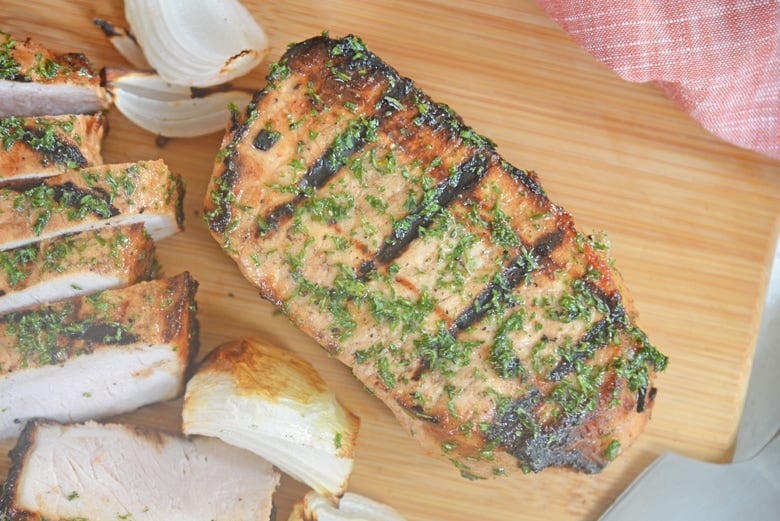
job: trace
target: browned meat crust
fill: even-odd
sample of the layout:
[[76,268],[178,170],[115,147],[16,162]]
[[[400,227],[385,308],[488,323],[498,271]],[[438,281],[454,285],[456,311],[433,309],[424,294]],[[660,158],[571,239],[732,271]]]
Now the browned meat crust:
[[171,344],[177,346],[177,355],[184,368],[190,363],[197,350],[196,292],[198,284],[190,274],[186,272],[173,277],[143,282],[129,287],[101,292],[10,313],[0,318],[0,377],[21,369],[59,363],[74,356],[87,354],[99,349],[108,349],[139,342],[150,344]]
[[[171,278],[142,282],[126,288],[105,291],[12,312],[0,317],[0,408],[0,438],[16,435],[26,420],[37,417],[77,421],[130,411],[141,406],[179,396],[184,391],[185,377],[199,346],[196,295],[198,283],[186,272]],[[151,358],[146,354],[156,352]]]
[[0,250],[13,248],[62,234],[105,226],[143,222],[152,238],[159,239],[177,232],[183,226],[183,210],[184,185],[180,176],[171,172],[162,160],[96,166],[73,171],[45,179],[10,182],[0,187],[0,227],[4,231],[0,237]]
[[654,401],[653,376],[667,361],[648,341],[599,242],[577,231],[569,214],[548,199],[535,174],[512,167],[499,156],[490,141],[467,126],[449,107],[435,102],[373,54],[353,35],[339,40],[321,36],[290,47],[268,76],[268,86],[257,93],[244,115],[235,114],[223,142],[205,204],[205,216],[214,237],[264,297],[281,307],[293,322],[349,367],[395,414],[428,450],[451,460],[467,478],[500,475],[516,467],[533,472],[551,466],[598,472],[643,430]]
[[87,57],[80,53],[57,54],[30,39],[18,40],[6,32],[0,31],[0,117],[18,116],[20,117],[88,113],[98,112],[108,107],[108,98],[100,83],[99,75]]
[[[116,279],[116,284],[124,286],[155,277],[158,268],[154,242],[145,231],[143,224],[138,223],[128,226],[108,228],[64,235],[51,239],[39,241],[14,249],[0,252],[0,315],[21,306],[25,303],[32,304],[38,298],[47,297],[45,301],[62,300],[56,296],[67,292],[75,295],[105,289],[112,279]],[[69,281],[82,280],[87,277],[91,279],[88,285],[74,288],[70,287],[46,290],[47,284],[64,280]],[[20,292],[28,295],[19,297]]]
[[101,144],[105,129],[105,117],[101,113],[93,115],[71,115],[30,117],[26,118],[14,117],[0,119],[0,173],[0,183],[8,180],[50,176],[62,173],[67,170],[102,164]]

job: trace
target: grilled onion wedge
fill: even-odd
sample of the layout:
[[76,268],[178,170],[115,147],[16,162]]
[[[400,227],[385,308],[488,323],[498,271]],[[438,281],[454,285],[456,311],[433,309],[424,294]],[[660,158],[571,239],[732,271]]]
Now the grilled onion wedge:
[[329,498],[324,497],[311,490],[295,505],[288,520],[289,521],[405,521],[404,517],[394,509],[384,504],[359,494],[347,492],[339,499],[337,504]]
[[329,497],[340,496],[345,490],[353,465],[353,453],[360,420],[343,407],[313,366],[290,352],[256,339],[242,339],[222,344],[212,351],[187,384],[183,409],[183,432],[189,435],[196,434],[217,437],[228,443],[251,451],[265,458],[292,477],[307,484],[318,492]]

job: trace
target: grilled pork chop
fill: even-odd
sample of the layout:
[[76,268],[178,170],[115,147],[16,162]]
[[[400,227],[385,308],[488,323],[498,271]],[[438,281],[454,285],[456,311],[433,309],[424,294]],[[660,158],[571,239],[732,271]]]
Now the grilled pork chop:
[[30,39],[18,40],[6,32],[0,31],[0,117],[19,116],[36,116],[70,114],[93,113],[98,112],[108,107],[108,98],[100,83],[100,78],[90,61],[81,53],[57,54]]
[[44,177],[59,174],[67,170],[101,164],[101,142],[104,134],[105,118],[101,113],[93,115],[71,115],[30,117],[26,118],[12,117],[0,119],[0,143],[2,147],[0,154],[0,183],[8,180]]
[[45,302],[52,302],[108,289],[127,286],[153,277],[157,270],[154,243],[140,222],[127,226],[106,228],[65,235],[32,243],[12,250],[0,251],[0,315],[16,310]]
[[61,425],[50,422],[30,422],[11,453],[12,465],[6,485],[0,494],[0,518],[9,521],[77,520],[104,521],[130,520],[137,521],[260,521],[269,519],[272,508],[271,500],[280,478],[270,463],[252,454],[210,438],[188,440],[159,432],[117,424],[96,424]]
[[0,187],[0,250],[15,248],[59,235],[103,227],[142,222],[153,239],[157,240],[178,232],[183,224],[182,201],[185,187],[180,176],[173,174],[162,160],[96,166],[72,171],[54,177],[38,180],[13,182]]
[[198,284],[188,273],[169,278],[140,283],[127,288],[102,292],[10,313],[0,317],[0,439],[18,435],[27,419],[46,418],[62,421],[79,421],[131,411],[144,405],[174,398],[183,392],[185,372],[197,349],[197,331],[195,295]]
[[436,103],[366,48],[359,38],[330,39],[325,35],[291,46],[269,74],[267,87],[257,93],[244,115],[235,114],[223,142],[205,202],[205,217],[213,236],[265,298],[279,306],[295,324],[348,366],[429,450],[448,459],[468,478],[503,474],[516,468],[534,472],[550,466],[596,473],[632,441],[646,425],[654,399],[653,375],[667,363],[636,324],[636,315],[598,241],[577,231],[570,215],[549,200],[534,174],[515,168],[500,157],[491,142],[468,127],[448,106]]

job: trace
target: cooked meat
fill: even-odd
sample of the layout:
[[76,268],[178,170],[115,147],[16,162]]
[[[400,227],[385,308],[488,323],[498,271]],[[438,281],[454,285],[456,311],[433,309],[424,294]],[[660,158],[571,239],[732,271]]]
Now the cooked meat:
[[290,352],[256,339],[249,338],[229,342],[215,348],[187,383],[182,414],[182,431],[188,435],[196,434],[218,437],[228,443],[251,451],[265,458],[287,474],[305,483],[321,494],[330,497],[338,497],[344,493],[353,467],[354,450],[360,420],[343,407],[313,366]]
[[497,154],[493,144],[470,128],[446,105],[438,104],[368,50],[358,37],[331,39],[323,35],[292,46],[271,69],[266,86],[247,109],[230,123],[205,200],[205,215],[213,236],[260,292],[343,363],[394,412],[398,419],[431,451],[453,462],[466,478],[499,475],[516,468],[534,472],[550,466],[598,472],[641,432],[654,402],[653,376],[667,361],[649,342],[598,240],[577,231],[569,214],[549,200],[534,174],[512,167]]
[[4,230],[0,238],[0,250],[15,248],[58,235],[103,227],[142,222],[153,239],[157,240],[180,231],[183,222],[182,203],[184,187],[180,176],[173,174],[162,160],[156,160],[91,167],[40,180],[13,182],[0,187],[0,229]]
[[52,302],[109,289],[127,286],[153,277],[157,269],[154,244],[140,222],[128,226],[107,228],[64,235],[30,244],[10,250],[0,251],[0,314],[47,302]]
[[92,422],[74,425],[62,425],[51,422],[32,422],[27,425],[11,455],[12,465],[7,483],[0,494],[0,518],[9,521],[63,521],[67,520],[112,521],[123,519],[138,521],[216,521],[269,520],[272,508],[271,500],[280,478],[269,463],[251,454],[210,438],[185,439],[160,432],[116,424],[99,424]]
[[60,421],[79,421],[131,411],[145,405],[174,398],[183,393],[185,372],[197,349],[197,331],[195,295],[198,283],[188,274],[184,273],[172,278],[139,283],[124,289],[111,290],[7,314],[0,318],[0,439],[17,435],[29,418],[48,418]]
[[12,117],[0,119],[0,140],[2,147],[0,154],[0,183],[9,180],[25,179],[52,176],[68,170],[102,164],[101,143],[104,133],[105,119],[101,113],[94,115],[71,115],[30,117],[26,118]]
[[30,39],[17,40],[8,33],[0,31],[0,117],[19,116],[37,116],[90,113],[98,112],[108,107],[108,98],[100,83],[99,75],[84,54],[76,53],[57,54]]

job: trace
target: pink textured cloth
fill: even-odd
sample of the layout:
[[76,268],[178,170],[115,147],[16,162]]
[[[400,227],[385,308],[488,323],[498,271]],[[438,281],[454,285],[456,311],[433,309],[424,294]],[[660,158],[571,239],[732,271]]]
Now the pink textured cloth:
[[656,82],[662,90],[706,129],[728,142],[780,159],[780,0],[538,0],[543,9],[580,45],[626,80],[634,82]]

